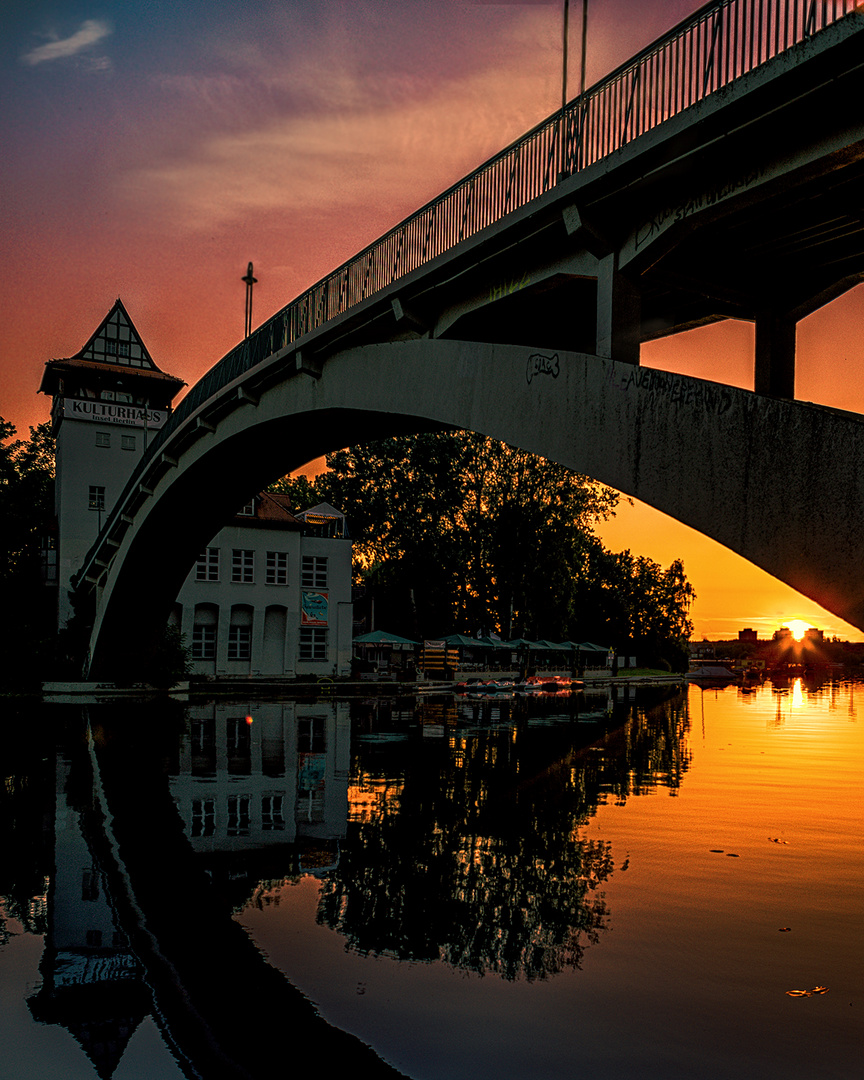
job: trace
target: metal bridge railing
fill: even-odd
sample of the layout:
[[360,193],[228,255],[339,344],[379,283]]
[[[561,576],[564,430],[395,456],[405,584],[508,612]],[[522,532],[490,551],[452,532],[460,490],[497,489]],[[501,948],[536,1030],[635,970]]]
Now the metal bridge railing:
[[532,130],[416,212],[279,311],[214,366],[187,394],[149,450],[152,455],[185,418],[218,390],[266,357],[295,341],[555,186],[561,179],[604,158],[632,140],[857,9],[856,0],[713,0]]

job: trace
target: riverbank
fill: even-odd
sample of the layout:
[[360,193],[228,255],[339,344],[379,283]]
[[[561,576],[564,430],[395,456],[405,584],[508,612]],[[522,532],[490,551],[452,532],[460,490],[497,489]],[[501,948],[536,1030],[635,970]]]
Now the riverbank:
[[[122,686],[109,682],[64,681],[43,683],[41,696],[44,701],[54,703],[92,704],[119,698],[164,697],[185,701],[222,697],[269,696],[304,697],[311,696],[392,696],[423,693],[452,693],[469,679],[484,681],[507,676],[499,672],[457,672],[453,680],[435,680],[422,677],[403,681],[390,676],[373,679],[335,679],[327,677],[315,680],[224,679],[182,681],[169,688],[158,688],[144,683]],[[586,687],[621,684],[640,685],[660,683],[684,683],[684,675],[651,669],[629,669],[616,675],[603,671],[585,673],[583,680]]]

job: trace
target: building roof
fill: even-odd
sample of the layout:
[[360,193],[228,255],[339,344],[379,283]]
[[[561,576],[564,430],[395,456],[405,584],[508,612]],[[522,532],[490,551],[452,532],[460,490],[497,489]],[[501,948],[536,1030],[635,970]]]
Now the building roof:
[[149,385],[160,384],[169,395],[169,401],[185,384],[183,380],[164,372],[156,365],[119,297],[108,313],[79,352],[68,358],[50,360],[46,363],[39,391],[53,396],[63,391],[62,382],[64,377],[71,378],[92,375],[96,383],[119,377],[125,385]]
[[304,524],[291,512],[289,496],[283,494],[264,491],[254,497],[255,511],[254,516],[244,513],[244,508],[239,508],[229,523],[254,528],[278,528],[302,531]]

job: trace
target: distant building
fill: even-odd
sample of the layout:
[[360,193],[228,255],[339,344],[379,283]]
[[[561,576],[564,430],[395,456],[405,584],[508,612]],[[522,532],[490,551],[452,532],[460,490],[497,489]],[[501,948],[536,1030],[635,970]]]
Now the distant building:
[[773,641],[785,641],[793,639],[793,634],[790,628],[786,627],[782,627],[773,632]]
[[824,633],[822,630],[812,627],[806,630],[804,634],[804,639],[809,640],[822,642],[824,639]]
[[[261,493],[244,506],[207,545],[183,585],[171,616],[191,647],[194,673],[216,676],[287,677],[307,674],[338,675],[350,673],[352,636],[351,545],[343,514],[326,503],[293,515],[283,495]],[[63,628],[72,614],[71,582],[143,454],[170,414],[172,400],[185,383],[157,368],[119,298],[82,350],[71,358],[47,362],[39,391],[53,396],[52,428],[56,441],[56,479],[58,626]]]
[[741,642],[757,642],[757,630],[750,628],[743,629],[738,632],[738,640]]

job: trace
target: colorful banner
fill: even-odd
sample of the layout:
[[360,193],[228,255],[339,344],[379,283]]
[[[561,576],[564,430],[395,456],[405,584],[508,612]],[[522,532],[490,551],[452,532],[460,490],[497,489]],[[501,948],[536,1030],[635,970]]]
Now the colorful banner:
[[328,626],[329,593],[316,591],[303,591],[301,595],[301,626]]
[[298,756],[297,791],[299,795],[322,794],[325,787],[326,769],[326,753],[301,752]]

